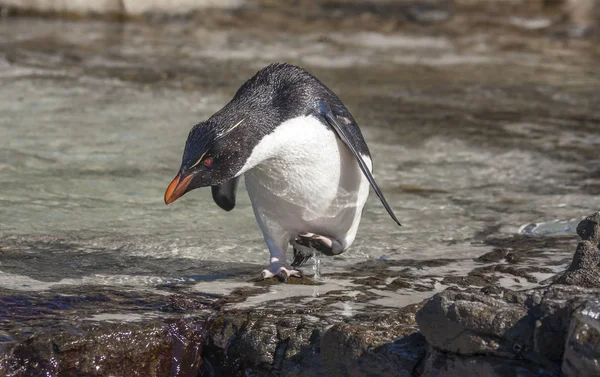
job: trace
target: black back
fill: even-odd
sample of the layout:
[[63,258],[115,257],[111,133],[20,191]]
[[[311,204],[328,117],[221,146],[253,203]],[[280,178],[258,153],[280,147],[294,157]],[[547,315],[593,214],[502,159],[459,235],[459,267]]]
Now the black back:
[[[213,197],[218,205],[225,210],[231,210],[235,205],[236,174],[249,158],[255,146],[267,135],[271,133],[283,122],[297,117],[312,115],[317,117],[339,137],[356,157],[360,167],[392,218],[399,224],[361,156],[370,156],[369,149],[355,120],[338,97],[314,76],[300,68],[286,63],[274,63],[262,69],[240,87],[231,101],[207,120],[193,127],[187,141],[180,172],[184,175],[195,170],[193,180],[187,191],[199,187],[212,186]],[[211,168],[207,169],[198,164],[205,157],[212,158]]]
[[274,131],[276,127],[287,120],[300,116],[318,113],[319,102],[326,102],[333,114],[337,117],[359,153],[370,157],[369,151],[357,123],[337,95],[311,74],[296,66],[285,63],[274,63],[262,69],[240,87],[232,100],[222,109],[213,115],[209,120],[221,124],[229,125],[235,124],[241,117],[246,119],[240,128],[246,128],[245,136],[250,143],[255,145],[266,135]]

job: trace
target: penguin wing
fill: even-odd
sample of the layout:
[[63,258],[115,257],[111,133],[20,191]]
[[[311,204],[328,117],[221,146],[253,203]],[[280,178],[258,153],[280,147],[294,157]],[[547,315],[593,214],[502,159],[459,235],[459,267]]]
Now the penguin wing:
[[221,208],[226,211],[231,211],[235,207],[236,195],[236,191],[239,181],[239,177],[236,177],[219,185],[215,185],[211,186],[212,195],[213,199],[217,205]]
[[378,186],[374,178],[360,154],[358,153],[354,135],[348,130],[348,126],[340,123],[336,117],[332,112],[330,107],[323,101],[318,101],[318,111],[320,116],[325,119],[339,137],[353,154],[356,158],[360,168],[388,213],[397,224],[401,226],[401,224],[394,214],[392,210]]

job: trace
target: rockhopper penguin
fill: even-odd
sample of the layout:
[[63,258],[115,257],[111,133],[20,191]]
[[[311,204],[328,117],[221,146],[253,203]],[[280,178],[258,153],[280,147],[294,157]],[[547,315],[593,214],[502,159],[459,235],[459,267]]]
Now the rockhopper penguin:
[[369,151],[357,123],[338,97],[315,77],[298,67],[287,64],[271,64],[258,72],[241,86],[231,101],[207,120],[197,124],[191,129],[185,147],[180,170],[167,189],[164,199],[167,205],[195,188],[211,186],[213,199],[222,209],[229,211],[234,208],[238,181],[243,174],[256,219],[270,253],[270,265],[260,273],[263,279],[277,276],[285,280],[290,276],[301,276],[300,272],[287,264],[285,254],[289,244],[293,245],[296,256],[295,267],[310,255],[310,249],[316,249],[328,255],[337,255],[348,249],[355,239],[363,208],[371,185],[393,220],[400,225],[371,175],[372,163]]

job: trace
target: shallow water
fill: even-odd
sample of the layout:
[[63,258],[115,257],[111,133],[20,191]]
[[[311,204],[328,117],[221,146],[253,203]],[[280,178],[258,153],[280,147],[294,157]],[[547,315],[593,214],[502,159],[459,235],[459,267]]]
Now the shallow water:
[[[0,288],[33,291],[57,289],[64,285],[106,285],[152,289],[159,285],[198,280],[198,290],[224,293],[258,275],[269,259],[243,186],[240,190],[236,209],[226,214],[213,203],[208,189],[196,190],[167,208],[162,201],[164,190],[177,171],[189,127],[217,111],[254,72],[272,61],[285,61],[305,67],[338,93],[360,124],[373,155],[376,179],[404,226],[396,227],[374,195],[369,199],[355,244],[340,257],[320,259],[323,278],[334,290],[347,285],[341,276],[362,261],[456,259],[448,271],[427,270],[434,273],[461,275],[474,268],[472,259],[493,249],[486,237],[508,238],[536,223],[570,220],[571,226],[533,235],[571,234],[576,242],[572,224],[600,207],[600,72],[598,48],[590,42],[511,33],[500,37],[478,32],[447,36],[432,29],[419,36],[400,30],[395,32],[310,30],[304,33],[224,26],[207,28],[189,23],[128,23],[57,21],[26,18],[0,20]],[[407,300],[379,298],[373,304],[393,307],[427,297],[417,293]],[[278,288],[254,301],[288,297],[295,288]],[[569,252],[561,249],[558,268],[565,265]],[[311,287],[301,287],[296,294],[310,296]],[[446,287],[437,280],[435,290]]]

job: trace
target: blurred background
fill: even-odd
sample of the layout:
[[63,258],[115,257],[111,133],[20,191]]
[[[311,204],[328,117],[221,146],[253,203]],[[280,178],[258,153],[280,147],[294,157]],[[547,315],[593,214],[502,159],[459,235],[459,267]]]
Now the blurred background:
[[[211,115],[227,102],[242,83],[267,64],[278,61],[296,64],[313,73],[338,94],[359,122],[374,157],[376,177],[404,227],[395,227],[373,194],[367,206],[356,243],[345,255],[325,261],[325,272],[345,271],[359,260],[456,258],[458,274],[471,266],[471,259],[490,250],[484,240],[524,234],[536,236],[571,233],[580,218],[600,208],[600,50],[598,42],[599,0],[471,0],[391,1],[147,0],[0,0],[0,250],[4,252],[0,270],[0,285],[13,289],[47,289],[58,284],[120,284],[144,286],[178,280],[211,280],[258,274],[269,257],[242,186],[236,210],[226,214],[213,204],[208,190],[196,190],[167,208],[162,201],[164,191],[178,169],[185,140],[191,126]],[[561,270],[570,258],[567,252],[553,267]]]

